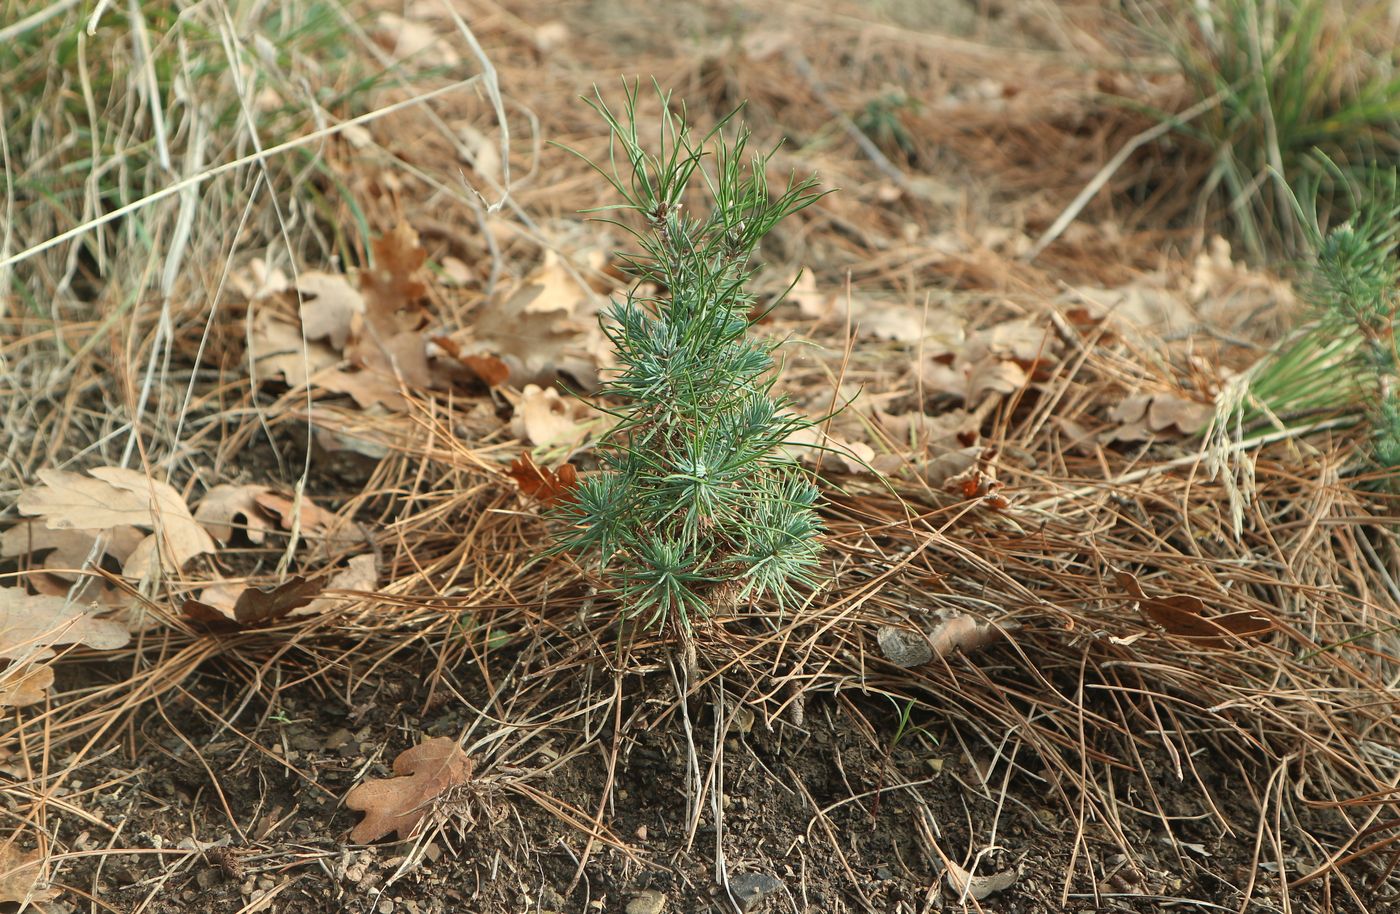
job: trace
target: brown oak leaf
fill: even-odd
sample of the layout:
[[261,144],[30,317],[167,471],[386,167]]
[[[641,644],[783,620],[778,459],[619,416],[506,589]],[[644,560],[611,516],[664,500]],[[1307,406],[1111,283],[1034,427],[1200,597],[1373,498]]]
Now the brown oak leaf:
[[35,652],[59,645],[80,644],[98,650],[112,650],[122,647],[130,640],[130,631],[116,622],[98,618],[91,608],[78,605],[62,596],[36,595],[19,588],[0,587],[0,659],[22,659]]
[[573,496],[572,490],[577,482],[577,471],[573,465],[565,463],[556,471],[536,465],[528,453],[523,453],[520,457],[513,461],[508,474],[516,480],[522,493],[529,497],[533,497],[547,505],[553,505],[565,500],[572,500]]
[[1247,610],[1214,616],[1204,616],[1206,608],[1204,601],[1191,595],[1175,595],[1164,597],[1148,597],[1134,576],[1125,572],[1115,572],[1115,579],[1137,603],[1142,614],[1160,626],[1170,635],[1182,638],[1203,647],[1234,648],[1245,646],[1245,639],[1260,637],[1273,629],[1273,622],[1258,612]]
[[44,665],[36,666],[12,665],[0,675],[0,707],[25,707],[43,701],[55,679],[53,667]]
[[361,844],[372,842],[394,831],[401,841],[408,838],[431,809],[434,802],[450,790],[465,783],[471,775],[471,760],[453,738],[430,738],[401,753],[393,764],[394,777],[387,779],[369,779],[353,787],[345,797],[345,806],[365,813],[365,818],[351,831],[350,838],[354,843]]
[[272,623],[311,603],[325,587],[324,580],[293,576],[283,583],[267,590],[241,585],[216,584],[203,590],[198,600],[186,600],[182,607],[184,614],[194,620],[208,624],[219,624],[231,621],[241,625],[254,625]]
[[57,893],[43,884],[44,856],[40,851],[23,851],[16,847],[12,840],[0,846],[0,902],[23,904],[49,900]]

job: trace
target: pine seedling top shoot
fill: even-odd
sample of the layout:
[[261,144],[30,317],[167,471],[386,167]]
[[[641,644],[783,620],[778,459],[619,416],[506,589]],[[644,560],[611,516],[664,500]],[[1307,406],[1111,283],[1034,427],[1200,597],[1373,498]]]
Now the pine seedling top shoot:
[[592,164],[623,200],[597,211],[632,211],[641,216],[616,220],[635,240],[641,251],[622,255],[636,281],[624,299],[614,299],[600,318],[619,362],[598,391],[620,421],[598,444],[603,470],[583,476],[563,513],[567,526],[557,546],[595,560],[624,613],[657,627],[672,623],[688,628],[693,614],[764,597],[786,606],[814,585],[822,525],[817,513],[818,490],[780,447],[811,423],[773,393],[775,343],[749,337],[756,300],[746,287],[758,269],[751,261],[760,241],[778,221],[820,199],[814,179],[790,180],[781,191],[769,187],[764,170],[773,151],[751,153],[748,130],[741,126],[725,135],[736,111],[699,138],[658,89],[662,110],[657,133],[644,139],[637,123],[637,85],[627,86],[621,118],[599,97],[585,100],[603,117],[611,133],[609,162]]

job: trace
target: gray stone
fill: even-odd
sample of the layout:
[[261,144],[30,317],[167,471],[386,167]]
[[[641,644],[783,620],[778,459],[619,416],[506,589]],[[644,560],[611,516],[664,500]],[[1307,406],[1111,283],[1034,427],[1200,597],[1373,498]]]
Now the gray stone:
[[754,910],[766,898],[782,889],[784,884],[781,880],[764,873],[735,873],[728,880],[729,891],[745,913]]
[[665,907],[667,899],[663,893],[655,890],[643,890],[631,898],[626,907],[626,914],[661,914]]

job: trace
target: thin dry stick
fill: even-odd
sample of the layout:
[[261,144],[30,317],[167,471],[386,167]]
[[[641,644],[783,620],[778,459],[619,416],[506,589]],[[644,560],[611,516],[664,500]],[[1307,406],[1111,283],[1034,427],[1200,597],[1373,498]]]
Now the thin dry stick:
[[[1027,506],[1025,510],[1037,512],[1048,511],[1067,500],[1084,498],[1106,487],[1119,488],[1184,467],[1198,465],[1204,458],[1200,453],[1183,457],[1153,465],[1128,473],[1113,479],[1086,485]],[[1359,417],[1347,416],[1323,421],[1300,427],[1279,430],[1251,437],[1230,445],[1226,450],[1227,455],[1238,454],[1284,440],[1304,437],[1316,432],[1349,427],[1359,423]]]
[[1195,104],[1179,115],[1163,121],[1130,139],[1101,169],[1022,258],[1027,263],[1032,262],[1065,231],[1089,202],[1136,150],[1195,118],[1218,105],[1224,96],[1223,91]]

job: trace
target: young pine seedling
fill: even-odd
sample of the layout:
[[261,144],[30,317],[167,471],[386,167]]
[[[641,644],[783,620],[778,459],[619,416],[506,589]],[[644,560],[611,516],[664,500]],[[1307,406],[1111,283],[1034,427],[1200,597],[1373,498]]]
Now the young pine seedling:
[[750,337],[756,300],[746,287],[757,271],[752,259],[759,242],[780,220],[821,198],[814,179],[792,180],[776,194],[768,185],[764,170],[773,152],[750,154],[746,128],[723,135],[737,111],[699,138],[658,89],[662,111],[656,151],[644,149],[637,122],[637,89],[629,86],[620,119],[599,96],[586,102],[603,117],[612,135],[608,166],[591,163],[623,200],[599,211],[632,211],[640,216],[641,228],[616,220],[640,246],[640,252],[622,255],[636,281],[624,299],[613,300],[600,318],[619,362],[599,391],[619,422],[597,445],[603,469],[580,479],[572,500],[560,508],[566,527],[555,547],[592,559],[627,617],[645,618],[647,626],[677,625],[688,631],[693,615],[768,597],[784,608],[816,584],[815,569],[821,552],[817,489],[781,448],[796,433],[814,423],[791,412],[787,400],[774,396],[776,343]]

